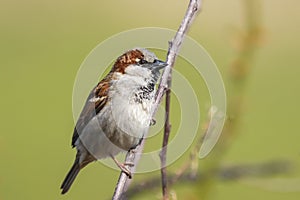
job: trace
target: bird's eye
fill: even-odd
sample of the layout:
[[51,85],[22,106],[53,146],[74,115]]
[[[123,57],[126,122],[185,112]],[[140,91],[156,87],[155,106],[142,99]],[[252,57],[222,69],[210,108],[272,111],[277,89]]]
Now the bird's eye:
[[139,64],[144,64],[148,63],[146,60],[142,59],[139,61]]

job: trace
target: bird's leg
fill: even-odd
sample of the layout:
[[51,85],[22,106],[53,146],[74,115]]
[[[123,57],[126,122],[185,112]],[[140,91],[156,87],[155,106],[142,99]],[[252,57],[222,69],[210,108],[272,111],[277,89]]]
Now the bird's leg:
[[132,176],[132,175],[130,171],[126,166],[127,166],[131,167],[135,165],[132,163],[126,162],[128,163],[124,162],[126,163],[121,163],[113,156],[111,156],[111,157],[119,168],[120,168],[122,172],[124,172],[131,180]]

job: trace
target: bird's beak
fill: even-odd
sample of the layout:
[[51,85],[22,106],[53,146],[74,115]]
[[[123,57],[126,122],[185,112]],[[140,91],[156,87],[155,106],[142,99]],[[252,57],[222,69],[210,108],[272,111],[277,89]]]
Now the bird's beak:
[[157,70],[158,71],[167,66],[168,64],[167,63],[160,60],[156,60],[158,59],[154,60],[153,64],[152,62],[152,68],[151,66],[152,70]]

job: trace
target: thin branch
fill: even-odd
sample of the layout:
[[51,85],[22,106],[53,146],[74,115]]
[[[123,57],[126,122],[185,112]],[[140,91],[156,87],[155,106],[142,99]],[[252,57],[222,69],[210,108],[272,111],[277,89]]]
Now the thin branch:
[[[201,6],[202,0],[190,0],[190,2],[184,18],[177,32],[170,45],[167,56],[167,61],[168,65],[163,72],[161,80],[159,84],[154,105],[151,114],[152,118],[156,112],[161,101],[162,97],[166,91],[164,90],[168,87],[168,83],[171,78],[171,70],[174,65],[177,55],[179,51],[184,38],[185,33],[187,32],[197,12]],[[112,199],[115,200],[124,198],[123,194],[127,189],[131,181],[130,181],[125,173],[121,172],[118,182],[116,186],[114,194]],[[139,155],[141,155],[143,149],[144,143],[144,139],[142,144],[134,151],[129,151],[126,156],[125,162],[132,163],[136,166],[139,160],[139,156],[135,156],[135,152]],[[134,168],[128,168],[133,172],[134,172]]]
[[[163,199],[165,200],[169,200],[168,189],[167,182],[168,184],[167,177],[166,160],[167,148],[170,132],[171,127],[169,118],[170,114],[170,102],[171,94],[170,96],[171,90],[170,91],[171,83],[171,79],[170,79],[166,93],[166,106],[165,117],[164,134],[163,138],[162,149],[160,153],[161,167],[161,173],[162,189]],[[168,77],[171,77],[171,73],[170,76]]]
[[168,85],[168,80],[171,72],[171,68],[172,68],[175,62],[177,55],[178,54],[185,35],[191,25],[192,22],[197,13],[197,11],[201,8],[202,2],[202,0],[190,0],[190,2],[184,18],[175,36],[170,44],[170,45],[167,56],[167,61],[168,65],[165,69],[160,82],[157,93],[153,111],[152,112],[152,117],[155,114],[162,98]]

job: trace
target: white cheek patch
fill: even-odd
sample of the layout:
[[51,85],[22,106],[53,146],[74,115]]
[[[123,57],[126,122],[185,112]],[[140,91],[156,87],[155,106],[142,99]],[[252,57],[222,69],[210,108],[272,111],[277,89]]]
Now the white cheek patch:
[[135,60],[137,63],[140,62],[141,59],[137,58]]
[[[135,81],[147,79],[151,78],[152,74],[150,70],[140,66],[136,65],[132,65],[128,66],[125,70],[125,73],[131,76],[132,76],[136,77],[134,79]],[[144,83],[142,82],[141,84],[143,85]]]

